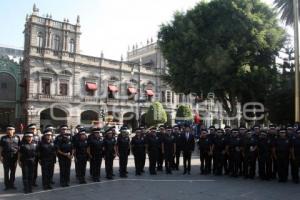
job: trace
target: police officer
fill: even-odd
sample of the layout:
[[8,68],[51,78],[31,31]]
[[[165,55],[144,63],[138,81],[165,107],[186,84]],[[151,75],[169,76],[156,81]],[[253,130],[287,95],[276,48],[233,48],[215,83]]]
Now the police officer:
[[[144,155],[143,155],[142,159],[141,163],[142,161],[142,168],[141,172],[144,173],[145,172],[144,169],[146,161],[146,151],[144,151]],[[143,137],[145,139],[147,135],[147,132],[146,127],[142,126],[140,126],[141,132],[141,137]]]
[[204,129],[200,131],[200,137],[198,141],[198,145],[200,153],[200,163],[201,161],[200,168],[201,174],[210,174],[211,172],[211,165],[212,147],[212,140],[208,135],[208,131]]
[[71,134],[67,132],[69,126],[65,125],[61,125],[60,128],[60,135],[56,137],[55,143],[57,150],[57,155],[59,163],[60,171],[60,185],[63,187],[67,187],[69,186],[70,178],[70,173],[71,163],[73,156],[73,148]]
[[181,133],[178,125],[175,125],[173,128],[173,133],[172,133],[175,139],[176,144],[176,148],[175,155],[173,157],[174,169],[178,171],[179,169],[180,162],[181,148],[182,150],[181,143]]
[[[212,170],[214,174],[215,173],[216,165],[215,167],[216,162],[215,162],[213,157],[211,154],[208,158],[207,162],[209,162],[208,167],[209,167],[208,172],[209,173],[211,173]],[[210,126],[209,129],[209,135],[206,136],[208,137],[210,142],[212,143],[214,140],[216,136],[216,130],[215,126]]]
[[20,140],[19,136],[15,135],[15,128],[10,125],[6,127],[6,136],[3,136],[0,141],[0,160],[3,164],[4,172],[4,178],[5,190],[12,189],[17,189],[14,185],[16,168],[17,166],[18,154],[20,142]]
[[122,126],[120,130],[120,134],[118,135],[116,149],[118,150],[116,151],[119,158],[119,169],[120,177],[122,178],[126,178],[127,176],[127,170],[128,156],[130,153],[130,139],[128,133],[128,129],[126,126]]
[[162,141],[166,132],[165,127],[166,126],[162,125],[159,128],[159,132],[157,133],[157,137],[158,136],[160,140],[160,144],[158,148],[159,148],[157,162],[157,171],[163,171],[164,155],[162,149]]
[[195,146],[195,139],[193,134],[192,134],[190,126],[187,124],[185,124],[184,127],[184,131],[181,135],[182,144],[183,158],[184,170],[183,174],[190,174],[191,168],[191,155],[194,150]]
[[109,128],[109,129],[105,131],[104,148],[105,161],[106,177],[108,179],[113,179],[113,162],[116,155],[116,140],[113,136],[113,133],[112,128]]
[[215,138],[213,142],[213,146],[212,148],[213,152],[213,156],[216,163],[216,169],[214,174],[218,176],[222,175],[223,173],[223,169],[225,157],[226,149],[226,143],[224,133],[225,132],[221,129],[217,129],[217,133]]
[[45,190],[50,189],[52,189],[51,182],[53,178],[54,166],[55,166],[56,158],[56,150],[52,136],[53,135],[50,129],[46,129],[43,133],[38,149],[39,159],[40,165],[41,163],[42,175],[42,181],[43,187]]
[[131,143],[131,150],[134,156],[135,168],[135,174],[139,177],[142,173],[144,163],[145,149],[145,139],[143,135],[142,137],[142,130],[141,128],[137,128],[135,131],[135,136],[132,138]]
[[257,151],[257,143],[258,145],[257,137],[253,135],[252,131],[250,130],[246,132],[246,133],[243,140],[244,141],[243,148],[243,152],[242,150],[243,156],[243,172],[244,178],[247,178],[254,179],[256,170],[256,165]]
[[264,131],[262,131],[259,136],[258,139],[258,159],[259,175],[260,179],[265,180],[270,180],[272,177],[272,153],[273,143],[274,141],[271,136],[269,132],[268,134]]
[[292,175],[293,182],[298,184],[299,182],[299,176],[300,158],[300,130],[299,128],[296,132],[296,133],[292,139],[292,152],[291,150],[292,156],[291,154],[292,161],[291,165]]
[[[85,128],[83,126],[79,125],[78,124],[75,128],[74,132],[72,136],[72,144],[73,144],[77,143],[80,139],[80,135],[79,132],[81,131],[85,131]],[[79,173],[81,172],[78,172],[78,162],[75,162],[75,175],[78,180],[79,178]]]
[[172,174],[172,172],[173,156],[175,155],[176,149],[176,141],[174,136],[172,133],[172,127],[168,126],[166,128],[166,132],[163,138],[162,143],[162,152],[165,157],[165,162],[166,174]]
[[156,169],[156,165],[158,157],[159,151],[161,144],[160,138],[156,135],[156,128],[151,126],[150,131],[146,138],[146,150],[148,154],[149,160],[149,171],[150,175],[155,175],[157,174]]
[[24,193],[31,193],[32,191],[33,182],[34,178],[34,168],[38,155],[38,144],[36,144],[33,140],[33,132],[27,131],[24,135],[24,140],[22,140],[22,142],[20,146],[19,157],[19,164],[22,169],[22,176],[24,188]]
[[[36,124],[32,123],[34,124],[29,124],[27,127],[27,131],[29,131],[33,133],[33,142],[38,145],[40,142],[40,137],[38,133]],[[36,159],[34,163],[34,174],[33,183],[32,181],[33,186],[37,187],[36,181],[38,173],[38,157],[36,157]]]
[[86,182],[85,178],[87,161],[88,159],[89,158],[87,148],[88,150],[88,138],[84,129],[81,129],[78,134],[78,139],[74,141],[73,146],[73,154],[75,158],[75,164],[77,165],[77,169],[79,184],[85,184]]
[[238,132],[238,129],[233,129],[232,132],[232,137],[229,143],[229,153],[231,166],[230,167],[230,175],[233,177],[238,177],[241,167],[241,160],[242,156],[241,147],[241,139]]
[[90,160],[90,173],[92,178],[94,182],[99,182],[100,180],[100,176],[101,168],[103,153],[103,139],[102,134],[100,130],[100,128],[95,127],[90,131],[92,132],[88,137],[88,144],[89,144],[88,148],[88,152]]
[[272,152],[273,146],[278,137],[279,131],[277,130],[277,126],[274,124],[270,124],[269,127],[267,136],[270,140],[272,142],[271,153],[271,179],[275,179],[277,175],[277,162],[273,156],[274,154]]
[[289,161],[291,146],[289,138],[288,138],[286,129],[282,128],[279,132],[279,137],[276,141],[274,145],[273,151],[274,157],[277,161],[278,173],[278,181],[281,182],[286,182],[288,177]]
[[225,175],[228,175],[230,171],[230,167],[231,165],[229,157],[229,144],[231,137],[231,127],[227,125],[224,128],[225,133],[224,134],[225,144],[226,144],[225,148],[224,163],[224,167]]

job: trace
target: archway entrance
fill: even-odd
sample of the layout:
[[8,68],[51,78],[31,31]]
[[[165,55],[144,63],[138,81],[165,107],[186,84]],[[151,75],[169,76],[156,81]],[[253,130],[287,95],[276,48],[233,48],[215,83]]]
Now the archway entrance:
[[57,128],[61,125],[63,124],[67,124],[67,114],[64,110],[57,108],[51,108],[43,110],[40,114],[40,124],[42,129],[47,125],[51,125]]
[[137,128],[138,124],[137,118],[135,113],[131,112],[128,112],[124,114],[123,117],[123,124],[128,126],[128,128],[135,130],[133,129]]
[[97,112],[90,110],[88,110],[81,113],[81,124],[86,125],[93,125],[91,124],[95,121],[98,121],[99,120],[99,116]]

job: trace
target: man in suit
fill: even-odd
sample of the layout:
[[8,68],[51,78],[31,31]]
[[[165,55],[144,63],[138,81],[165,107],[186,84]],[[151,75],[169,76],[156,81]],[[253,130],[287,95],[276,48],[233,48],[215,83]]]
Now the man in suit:
[[183,157],[184,167],[184,173],[182,174],[186,174],[186,173],[190,174],[191,166],[191,155],[194,150],[195,144],[195,139],[193,134],[192,133],[190,126],[187,124],[185,124],[184,130],[181,136],[182,144]]

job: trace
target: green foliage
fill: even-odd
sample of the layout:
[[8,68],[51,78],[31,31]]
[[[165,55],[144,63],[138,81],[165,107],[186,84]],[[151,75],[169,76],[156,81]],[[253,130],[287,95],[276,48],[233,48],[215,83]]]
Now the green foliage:
[[222,102],[225,110],[231,117],[236,114],[236,106],[237,101],[242,103],[250,101],[259,101],[264,103],[265,97],[271,90],[273,81],[276,77],[275,58],[282,46],[285,40],[285,31],[279,27],[276,15],[272,9],[258,0],[213,0],[207,3],[202,1],[193,8],[185,13],[177,12],[170,23],[162,25],[158,34],[159,42],[160,47],[164,56],[168,60],[169,74],[163,77],[165,81],[171,85],[176,92],[182,92],[186,94],[191,92],[205,95],[209,92],[214,92],[217,99]]
[[[281,14],[281,20],[285,21],[286,25],[292,25],[294,21],[294,17],[293,10],[294,9],[293,4],[293,0],[274,0],[274,4],[277,9],[278,9]],[[300,6],[299,8],[299,15],[300,13]],[[298,1],[300,5],[300,0],[298,0]]]
[[176,115],[176,120],[190,121],[194,120],[193,119],[192,111],[190,107],[186,105],[180,105],[177,110]]
[[156,126],[160,124],[163,124],[167,122],[167,114],[162,105],[160,102],[156,101],[157,102],[153,102],[150,107],[149,107],[145,117],[146,121],[145,121],[148,126]]

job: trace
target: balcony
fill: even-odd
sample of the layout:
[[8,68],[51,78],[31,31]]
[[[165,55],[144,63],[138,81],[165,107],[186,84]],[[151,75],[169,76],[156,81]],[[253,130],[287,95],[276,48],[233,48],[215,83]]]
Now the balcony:
[[55,95],[42,94],[39,94],[33,93],[35,94],[30,94],[29,97],[30,100],[48,101],[57,102],[69,102],[73,100],[72,97],[72,96]]

